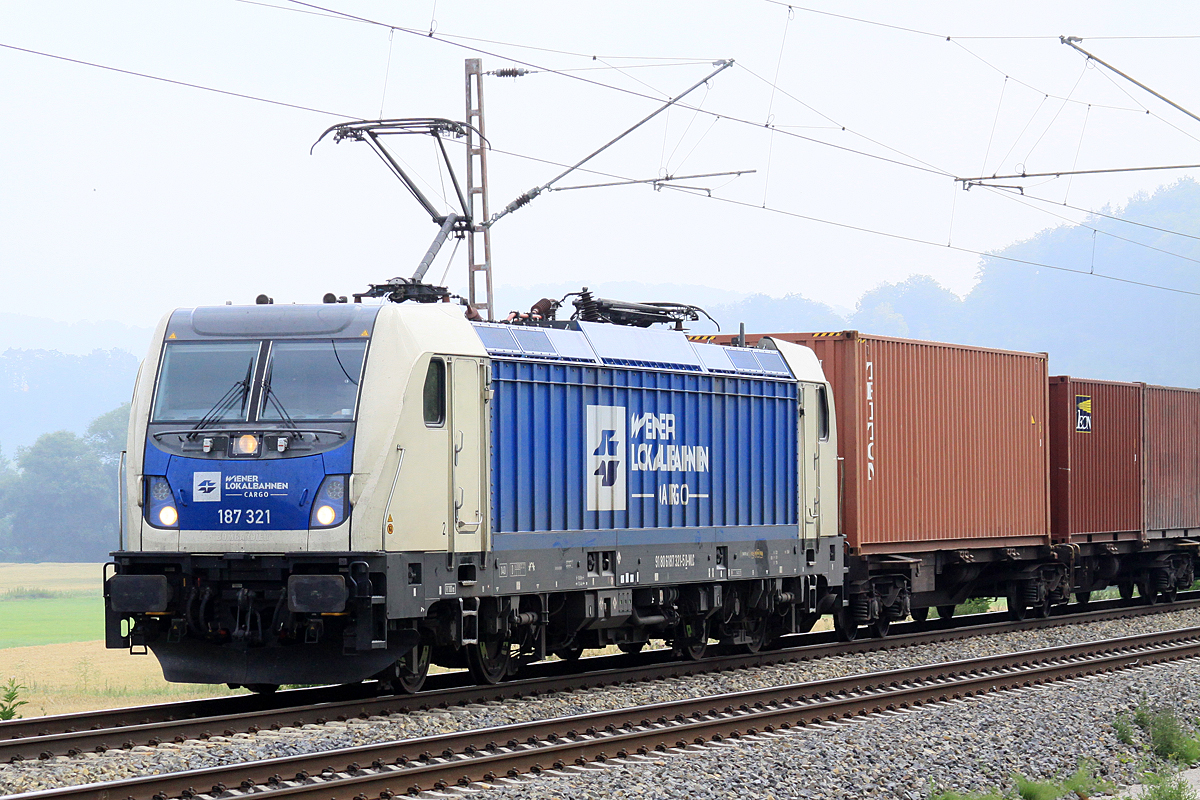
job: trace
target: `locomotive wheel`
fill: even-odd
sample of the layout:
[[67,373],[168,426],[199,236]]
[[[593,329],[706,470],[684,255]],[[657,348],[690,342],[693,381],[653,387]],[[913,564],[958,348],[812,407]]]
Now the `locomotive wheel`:
[[942,605],[937,606],[937,611],[939,619],[950,620],[954,615],[956,606],[952,604]]
[[703,659],[707,650],[708,638],[708,620],[703,618],[698,621],[694,620],[686,622],[680,629],[680,635],[676,638],[674,646],[686,659],[696,661]]
[[511,659],[510,646],[508,640],[487,640],[481,638],[478,643],[466,647],[466,658],[469,671],[478,684],[493,685],[502,681],[507,675]]
[[571,645],[571,646],[560,648],[554,651],[554,655],[563,661],[570,662],[576,661],[581,657],[583,650],[582,645]]
[[427,677],[432,657],[433,648],[431,644],[425,643],[420,643],[403,658],[399,662],[397,666],[397,676],[394,682],[397,687],[405,693],[414,694],[420,691]]
[[1121,599],[1126,600],[1132,599],[1134,592],[1134,584],[1130,581],[1125,581],[1118,584],[1119,591]]
[[885,638],[888,634],[890,627],[890,620],[881,618],[874,621],[870,626],[870,632],[873,637],[878,638]]
[[751,640],[741,646],[750,654],[756,654],[766,647],[770,638],[770,620],[767,616],[759,614],[752,614],[747,616],[745,623],[747,631]]
[[640,653],[647,642],[624,642],[617,645],[618,649],[622,652],[627,654],[634,655]]
[[929,607],[923,607],[921,608],[912,608],[910,611],[910,615],[913,621],[920,622],[926,622],[929,612]]

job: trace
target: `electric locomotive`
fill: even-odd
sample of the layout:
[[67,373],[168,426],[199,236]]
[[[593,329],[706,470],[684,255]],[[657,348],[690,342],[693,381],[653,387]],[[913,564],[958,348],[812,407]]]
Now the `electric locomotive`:
[[373,677],[408,690],[418,690],[431,663],[468,667],[481,682],[498,682],[530,661],[613,644],[633,653],[651,639],[664,640],[685,657],[700,658],[711,640],[756,650],[838,608],[845,556],[837,518],[837,437],[831,390],[811,349],[767,338],[752,348],[689,341],[682,332],[643,327],[661,309],[609,303],[604,309],[585,292],[577,303],[582,319],[514,324],[473,322],[448,303],[225,306],[176,310],[160,322],[136,385],[123,481],[122,541],[105,582],[107,645],[154,652],[168,681],[227,683],[265,691],[285,683],[351,682]]

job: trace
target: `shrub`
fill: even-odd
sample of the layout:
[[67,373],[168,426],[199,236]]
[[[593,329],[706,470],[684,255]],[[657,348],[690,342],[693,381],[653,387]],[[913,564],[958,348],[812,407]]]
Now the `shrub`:
[[15,677],[11,677],[0,689],[0,720],[10,720],[20,717],[16,713],[16,709],[28,703],[19,699],[19,692],[27,687],[17,682]]
[[986,613],[990,611],[994,598],[979,597],[981,598],[972,598],[956,606],[955,611],[955,615]]

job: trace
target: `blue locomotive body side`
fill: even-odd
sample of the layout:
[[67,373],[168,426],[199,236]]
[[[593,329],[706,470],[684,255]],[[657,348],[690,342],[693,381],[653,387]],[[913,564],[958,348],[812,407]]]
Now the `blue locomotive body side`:
[[791,380],[706,373],[494,359],[493,372],[491,489],[496,550],[713,542],[786,538],[797,535],[797,384]]

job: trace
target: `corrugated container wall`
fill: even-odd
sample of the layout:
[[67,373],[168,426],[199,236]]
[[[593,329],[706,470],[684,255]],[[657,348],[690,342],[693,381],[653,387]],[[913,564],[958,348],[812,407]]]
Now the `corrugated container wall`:
[[812,347],[833,387],[839,431],[839,454],[843,459],[843,529],[850,547],[865,553],[912,552],[927,543],[930,549],[1043,544],[1048,541],[1047,355],[871,336],[848,332],[833,334],[770,334],[778,338]]
[[1200,390],[1147,386],[1145,397],[1146,499],[1146,525],[1149,530],[1177,530],[1200,527]]
[[1057,542],[1099,533],[1123,533],[1140,537],[1142,526],[1143,488],[1142,424],[1143,410],[1143,384],[1088,380],[1059,376],[1050,379],[1050,432],[1051,532]]
[[646,370],[493,360],[492,445],[492,486],[493,522],[496,533],[595,531],[667,528],[724,528],[727,536],[738,526],[746,536],[762,536],[763,526],[792,526],[797,526],[797,386],[794,381]]

